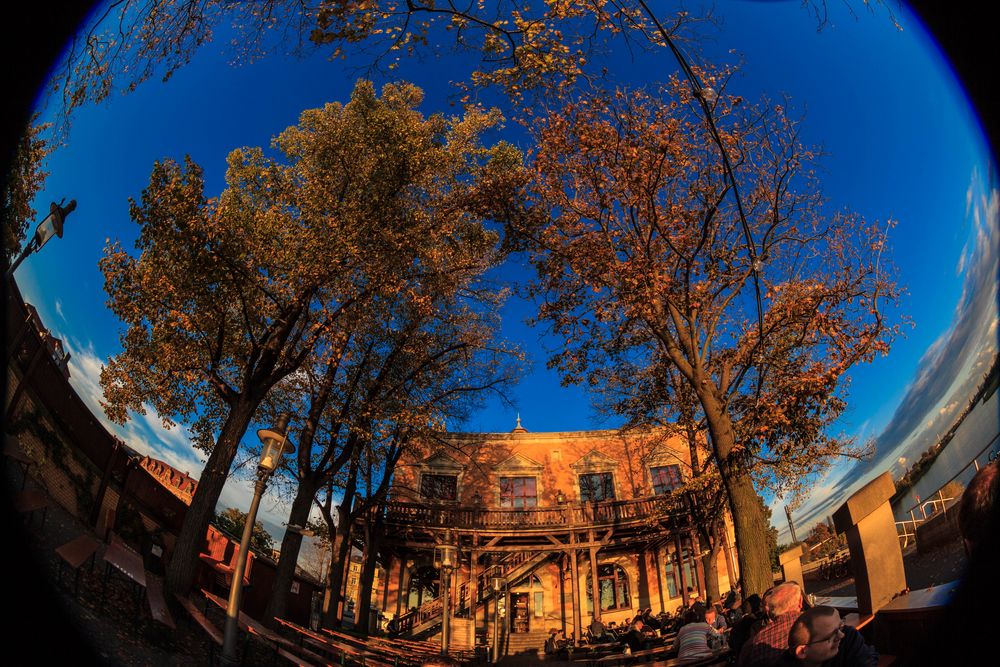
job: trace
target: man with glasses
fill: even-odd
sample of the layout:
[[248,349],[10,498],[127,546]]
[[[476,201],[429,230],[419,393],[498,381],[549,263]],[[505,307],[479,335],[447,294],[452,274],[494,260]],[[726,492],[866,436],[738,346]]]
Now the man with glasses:
[[788,648],[778,664],[784,666],[807,667],[876,667],[878,663],[878,654],[874,649],[866,644],[862,636],[853,627],[845,625],[836,609],[828,606],[818,606],[802,613],[794,622],[789,633]]

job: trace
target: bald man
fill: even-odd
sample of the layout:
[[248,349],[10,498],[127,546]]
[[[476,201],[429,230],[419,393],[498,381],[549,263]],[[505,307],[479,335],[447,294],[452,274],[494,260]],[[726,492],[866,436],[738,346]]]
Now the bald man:
[[794,581],[775,586],[766,596],[767,613],[771,619],[744,644],[737,663],[739,667],[766,667],[778,664],[788,645],[789,631],[802,609],[802,595],[800,587]]
[[783,667],[876,667],[878,663],[878,654],[874,649],[866,644],[862,636],[853,628],[844,624],[837,610],[827,606],[818,606],[802,613],[794,622],[789,632],[787,652],[783,655],[779,664]]

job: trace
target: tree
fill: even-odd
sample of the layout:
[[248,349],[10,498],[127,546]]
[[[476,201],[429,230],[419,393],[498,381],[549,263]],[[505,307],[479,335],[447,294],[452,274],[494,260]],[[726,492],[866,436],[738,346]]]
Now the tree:
[[[421,298],[410,301],[386,300],[369,306],[378,316],[359,320],[337,358],[320,360],[315,368],[305,368],[295,386],[284,387],[269,400],[271,412],[302,410],[307,416],[300,441],[295,471],[297,489],[288,523],[302,526],[314,498],[322,490],[327,501],[319,504],[333,539],[330,581],[338,581],[350,552],[353,523],[384,497],[400,454],[411,439],[445,420],[461,419],[484,392],[500,392],[514,380],[516,354],[495,340],[501,293],[476,285],[497,257],[497,235],[455,235],[448,247],[449,279],[440,281],[426,280],[412,288]],[[266,617],[282,616],[300,541],[294,533],[287,533]],[[327,607],[329,623],[340,601],[334,586]],[[366,547],[377,548],[377,534],[365,541]],[[343,498],[334,513],[331,500],[336,494]],[[358,493],[364,500],[353,502]]]
[[168,161],[157,163],[140,201],[131,203],[131,216],[140,227],[137,259],[112,242],[101,261],[111,310],[127,325],[121,336],[123,350],[101,371],[108,416],[122,423],[131,409],[142,414],[148,404],[165,420],[192,420],[197,445],[210,453],[178,539],[166,582],[173,591],[184,592],[191,586],[200,543],[238,447],[262,400],[277,383],[298,370],[313,353],[335,355],[344,341],[338,325],[347,317],[363,317],[376,298],[418,301],[424,297],[410,288],[424,281],[455,279],[456,268],[448,263],[449,244],[464,234],[488,234],[470,208],[482,209],[484,196],[500,188],[507,165],[518,164],[507,145],[482,148],[478,134],[500,121],[499,114],[470,109],[462,119],[425,118],[416,110],[422,92],[407,84],[385,86],[380,99],[369,82],[360,81],[349,103],[304,112],[298,125],[285,131],[276,141],[287,162],[266,159],[261,149],[241,149],[230,153],[226,189],[216,200],[204,197],[200,168],[188,159],[183,166]]
[[[708,440],[733,516],[745,593],[763,591],[772,583],[764,535],[768,532],[753,478],[783,490],[796,486],[838,454],[860,455],[853,443],[828,436],[825,430],[844,408],[840,378],[849,367],[885,352],[898,329],[883,320],[882,309],[898,295],[884,251],[887,230],[850,213],[825,214],[812,168],[815,153],[800,143],[797,126],[778,104],[751,105],[725,93],[726,73],[699,73],[719,94],[711,103],[715,127],[709,126],[689,87],[674,80],[656,95],[635,91],[585,97],[549,114],[539,128],[533,196],[550,210],[550,220],[525,229],[539,275],[534,290],[545,299],[539,314],[566,343],[550,361],[569,383],[596,378],[593,370],[650,366],[657,373],[672,367],[694,395],[707,427]],[[719,162],[717,145],[726,147],[733,177]],[[729,195],[734,181],[743,194],[740,210]]]
[[[214,517],[214,521],[219,528],[237,538],[237,540],[241,539],[247,521],[247,513],[235,508],[230,507]],[[274,540],[261,521],[256,521],[252,530],[250,544],[251,549],[265,553],[269,558],[274,545]]]
[[47,173],[43,169],[45,159],[52,149],[46,139],[42,138],[43,133],[49,128],[50,124],[36,124],[37,113],[25,133],[21,136],[11,163],[11,168],[5,177],[2,206],[3,248],[4,268],[8,267],[20,251],[30,223],[36,217],[36,212],[32,205],[33,200],[44,183]]

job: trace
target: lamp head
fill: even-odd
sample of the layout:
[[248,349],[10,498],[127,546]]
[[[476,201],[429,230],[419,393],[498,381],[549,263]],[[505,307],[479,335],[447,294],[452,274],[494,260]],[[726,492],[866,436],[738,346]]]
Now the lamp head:
[[294,453],[295,448],[287,438],[287,427],[290,417],[287,413],[282,413],[279,417],[277,423],[271,429],[258,429],[258,436],[261,441],[262,447],[261,459],[258,468],[270,473],[276,469],[283,455]]

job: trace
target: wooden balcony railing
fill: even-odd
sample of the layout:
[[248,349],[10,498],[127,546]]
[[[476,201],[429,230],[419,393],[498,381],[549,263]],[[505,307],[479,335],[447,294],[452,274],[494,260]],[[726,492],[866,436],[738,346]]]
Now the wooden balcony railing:
[[639,499],[590,503],[568,504],[551,507],[519,509],[504,509],[457,505],[437,505],[390,501],[382,505],[386,522],[390,524],[416,525],[430,527],[448,527],[458,529],[549,529],[581,525],[598,526],[620,525],[672,515],[684,515],[687,511],[681,499],[673,496],[654,496]]

